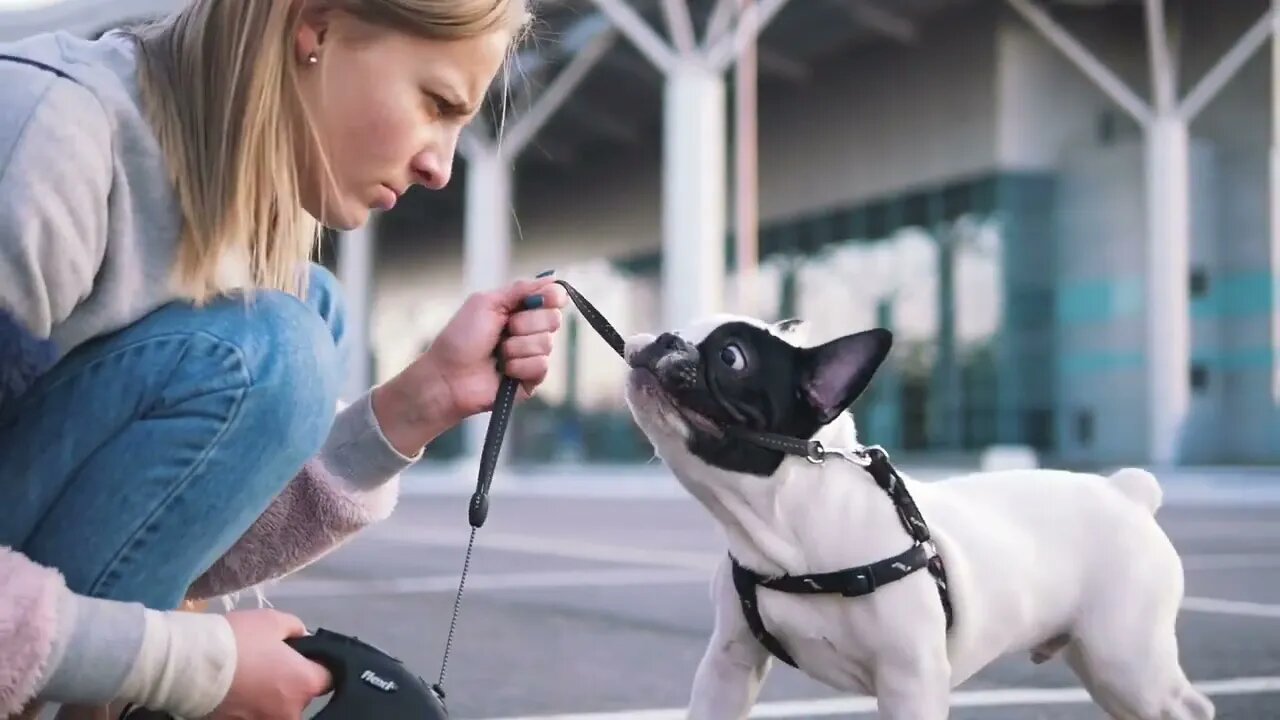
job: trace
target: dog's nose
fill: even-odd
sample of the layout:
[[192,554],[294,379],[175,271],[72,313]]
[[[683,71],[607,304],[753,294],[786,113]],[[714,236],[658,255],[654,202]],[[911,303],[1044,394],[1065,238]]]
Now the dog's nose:
[[655,342],[655,345],[665,353],[678,352],[682,352],[691,349],[689,343],[674,333],[667,332],[660,335]]

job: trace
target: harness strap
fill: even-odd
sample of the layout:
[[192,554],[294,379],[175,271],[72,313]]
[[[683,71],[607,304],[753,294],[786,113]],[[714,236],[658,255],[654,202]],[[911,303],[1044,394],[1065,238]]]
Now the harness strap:
[[800,575],[765,576],[743,566],[730,554],[734,582],[746,622],[754,637],[773,655],[793,667],[798,667],[780,641],[765,628],[759,609],[757,586],[793,594],[839,594],[845,597],[857,597],[871,594],[879,587],[903,578],[925,568],[933,578],[937,587],[948,631],[953,626],[954,618],[943,562],[932,546],[928,527],[902,479],[889,461],[886,453],[878,448],[868,448],[866,452],[868,460],[867,468],[877,483],[890,497],[903,527],[914,541],[911,547],[895,556],[866,565],[829,572]]

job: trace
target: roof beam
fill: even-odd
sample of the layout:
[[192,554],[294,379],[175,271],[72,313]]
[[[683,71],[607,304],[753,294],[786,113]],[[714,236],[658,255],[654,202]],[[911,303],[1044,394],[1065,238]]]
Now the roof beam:
[[650,62],[665,73],[677,63],[676,53],[671,48],[644,19],[641,15],[624,0],[592,0],[596,5],[613,23],[616,28],[623,33]]
[[1189,121],[1195,118],[1200,112],[1272,35],[1274,23],[1280,22],[1280,10],[1273,4],[1246,32],[1233,46],[1196,84],[1178,106],[1178,113],[1185,120]]
[[590,71],[613,46],[618,34],[612,27],[597,34],[555,77],[533,103],[529,110],[516,120],[515,124],[501,141],[502,151],[510,158],[516,157],[557,109],[562,105]]
[[1139,123],[1145,127],[1152,121],[1153,109],[1145,102],[1121,79],[1056,21],[1052,19],[1044,9],[1028,0],[1006,0],[1030,25],[1036,29],[1086,76],[1091,80],[1118,105],[1127,111]]
[[672,43],[677,53],[686,57],[691,56],[696,52],[697,46],[690,11],[687,0],[662,0],[662,7],[672,39]]
[[759,0],[757,9],[747,15],[747,20],[740,24],[734,32],[716,42],[707,52],[707,60],[711,67],[724,72],[732,64],[747,44],[756,42],[758,37],[789,0]]
[[718,0],[711,12],[703,39],[703,49],[708,49],[731,29],[732,20],[734,16],[735,7],[739,0]]

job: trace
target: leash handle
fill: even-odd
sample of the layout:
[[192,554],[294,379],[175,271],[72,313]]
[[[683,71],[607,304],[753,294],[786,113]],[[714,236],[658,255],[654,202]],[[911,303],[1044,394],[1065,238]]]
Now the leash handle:
[[[500,382],[482,448],[476,489],[471,498],[468,509],[469,521],[473,528],[480,528],[487,519],[489,504],[488,496],[518,389],[518,380],[504,376]],[[624,340],[618,332],[588,300],[565,280],[556,279],[555,283],[563,287],[576,308],[588,323],[609,345],[620,357],[624,355]],[[530,296],[524,300],[524,309],[534,309],[541,306],[541,296]],[[536,276],[540,278],[550,275],[553,271],[546,271]],[[499,371],[501,372],[501,356],[498,352]]]

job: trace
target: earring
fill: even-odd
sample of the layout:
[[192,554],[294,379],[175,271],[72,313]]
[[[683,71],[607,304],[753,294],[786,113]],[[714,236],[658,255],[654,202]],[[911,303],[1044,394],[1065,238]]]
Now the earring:
[[307,63],[310,65],[314,65],[318,63],[319,59],[317,54],[313,50],[307,57]]

